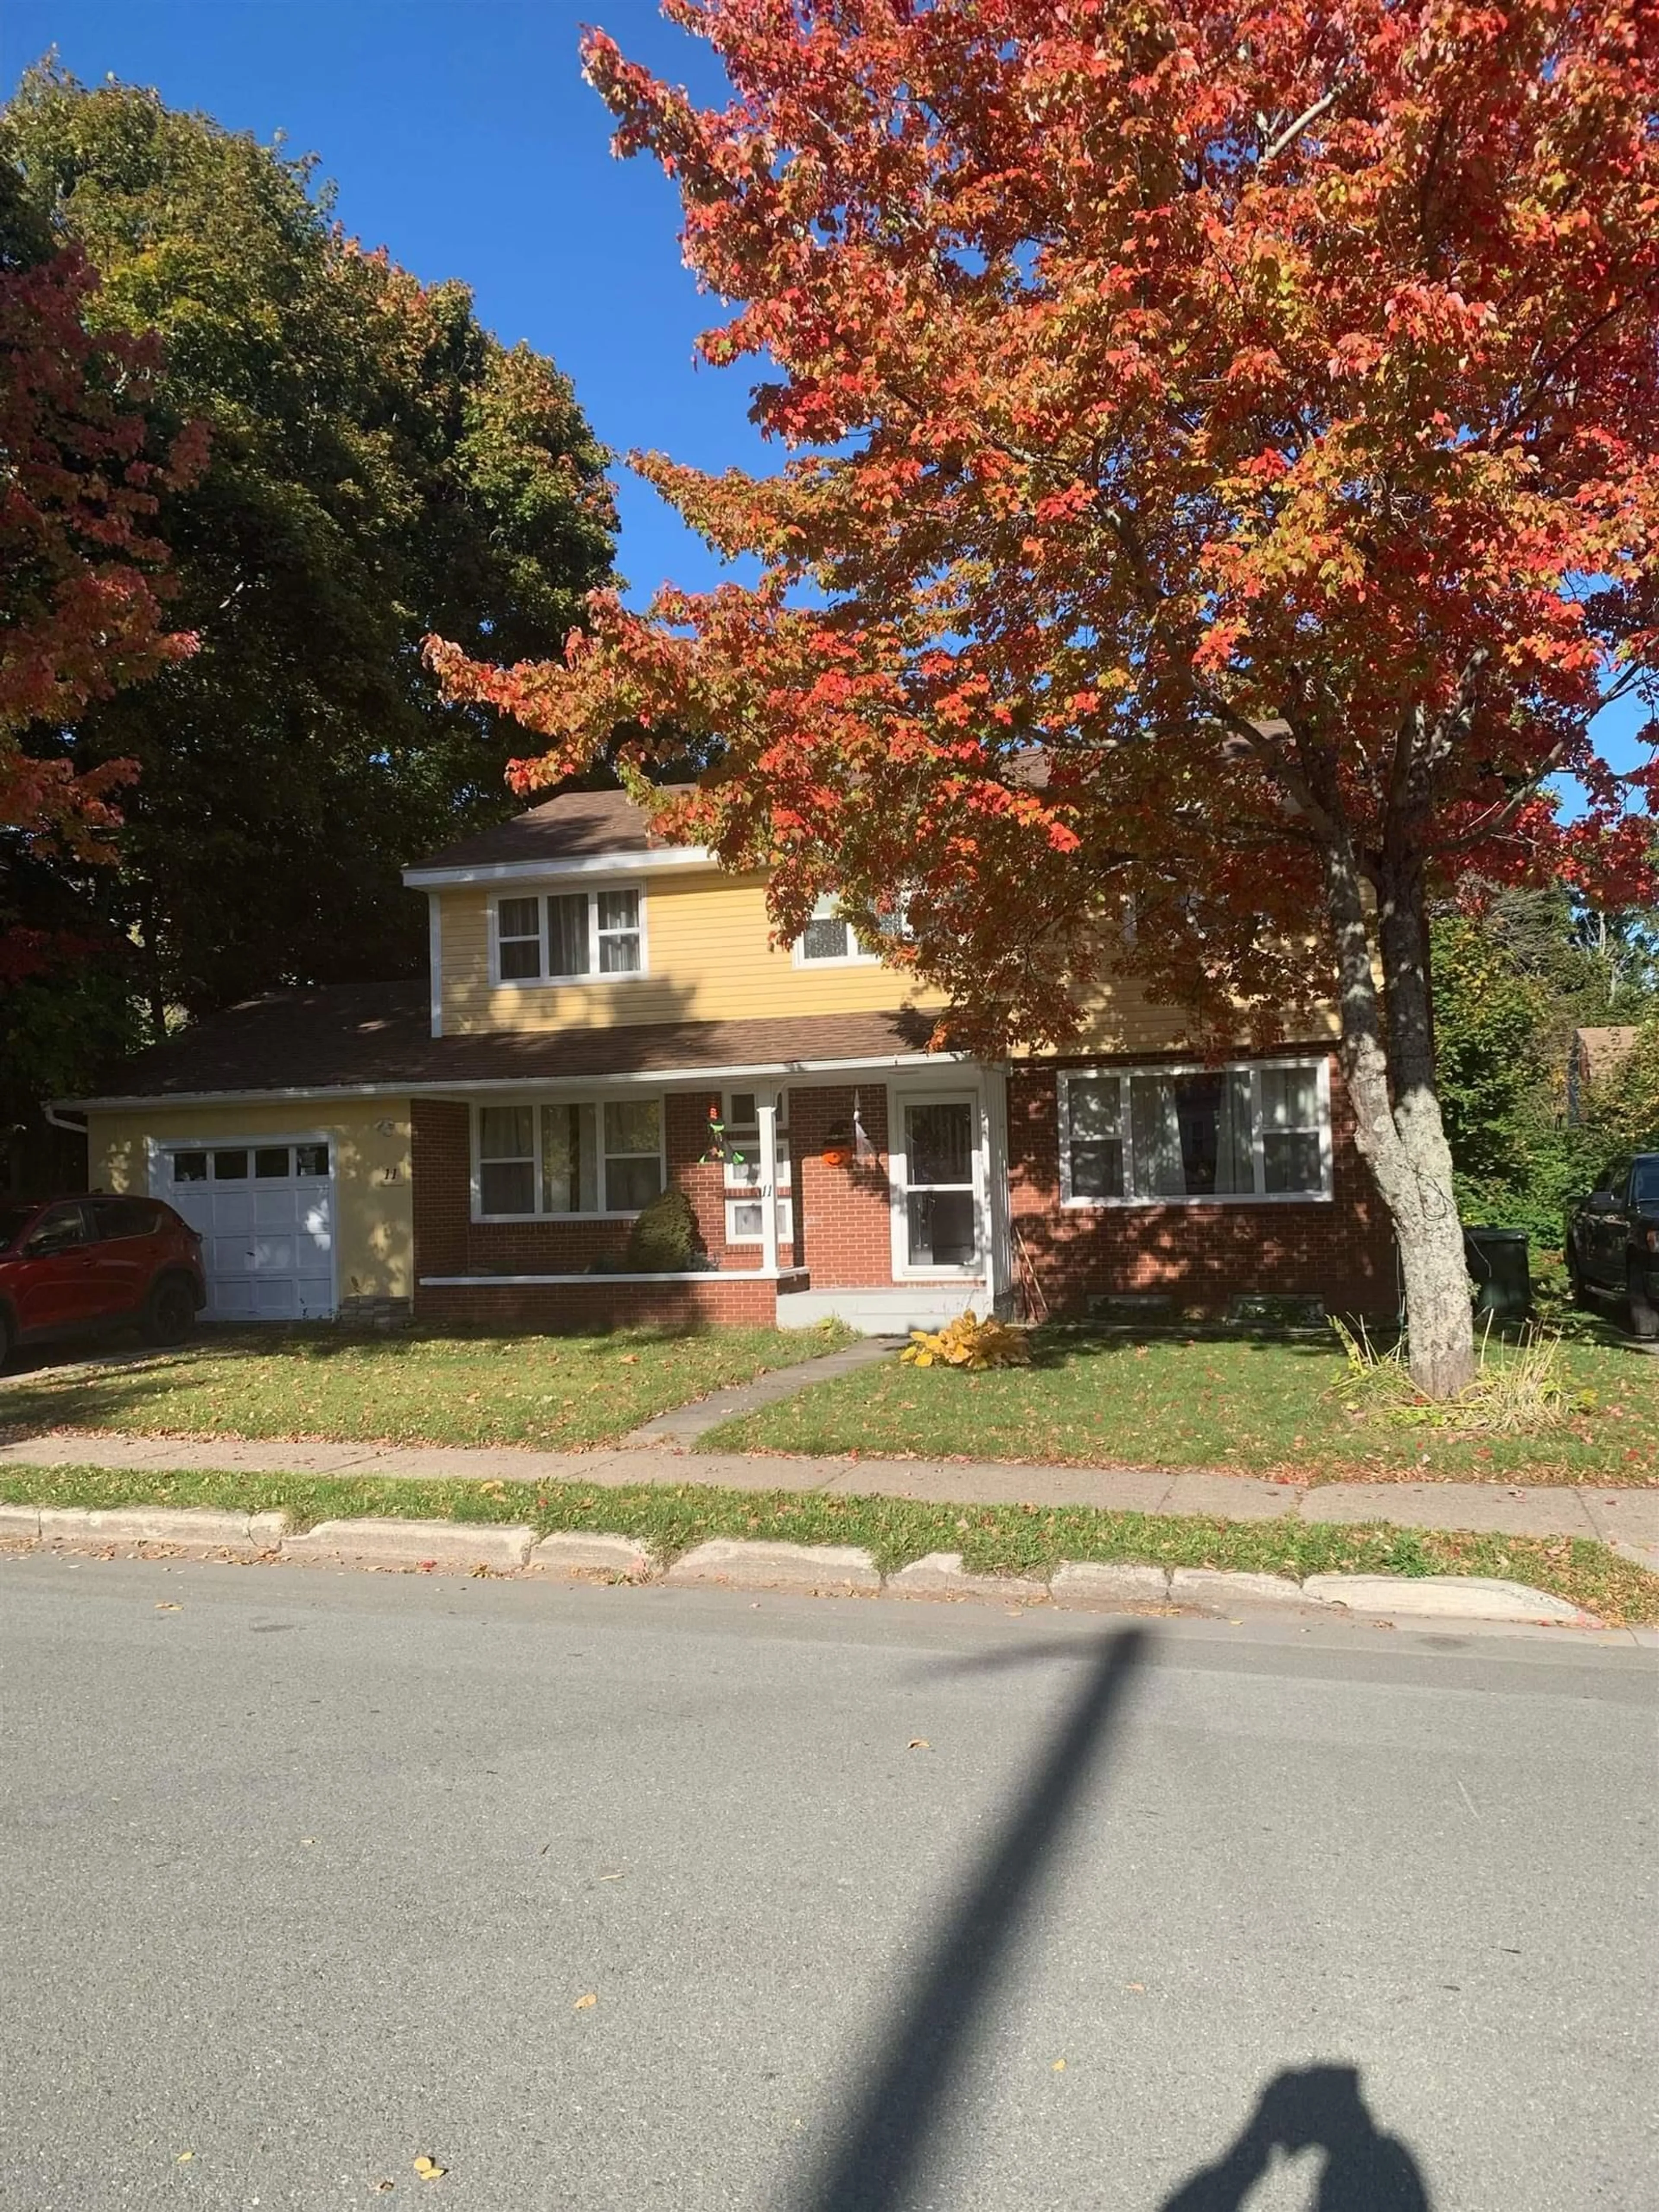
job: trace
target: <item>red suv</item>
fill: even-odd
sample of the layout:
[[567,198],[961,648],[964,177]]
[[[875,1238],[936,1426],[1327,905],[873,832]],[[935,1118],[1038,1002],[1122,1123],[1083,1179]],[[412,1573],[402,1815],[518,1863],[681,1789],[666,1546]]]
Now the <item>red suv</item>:
[[154,1199],[98,1194],[32,1203],[0,1200],[0,1365],[16,1345],[38,1343],[137,1323],[155,1344],[176,1344],[188,1335],[206,1298],[199,1237],[171,1207]]

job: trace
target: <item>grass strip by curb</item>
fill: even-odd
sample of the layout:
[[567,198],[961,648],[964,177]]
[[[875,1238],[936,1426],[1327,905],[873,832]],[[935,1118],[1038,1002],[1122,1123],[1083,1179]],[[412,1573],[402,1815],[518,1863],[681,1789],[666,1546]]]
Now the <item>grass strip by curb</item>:
[[666,1560],[716,1537],[860,1545],[886,1573],[933,1551],[960,1551],[971,1571],[1046,1572],[1061,1559],[1118,1561],[1280,1573],[1301,1579],[1316,1573],[1461,1574],[1513,1579],[1559,1595],[1616,1626],[1659,1622],[1659,1577],[1591,1540],[1280,1521],[1255,1522],[1015,1504],[960,1507],[878,1496],[738,1491],[690,1483],[602,1487],[576,1481],[541,1485],[66,1466],[0,1468],[0,1501],[63,1507],[213,1506],[246,1511],[284,1510],[301,1528],[325,1519],[371,1516],[532,1525],[539,1536],[562,1530],[605,1531],[639,1538]]

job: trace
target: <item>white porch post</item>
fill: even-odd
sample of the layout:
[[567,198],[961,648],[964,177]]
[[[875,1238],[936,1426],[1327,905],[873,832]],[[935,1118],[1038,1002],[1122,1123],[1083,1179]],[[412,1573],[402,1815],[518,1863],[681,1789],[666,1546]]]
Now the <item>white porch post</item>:
[[756,1095],[760,1153],[760,1180],[762,1196],[762,1259],[763,1273],[775,1277],[779,1265],[776,1183],[777,1180],[776,1094],[761,1091]]
[[982,1248],[985,1303],[988,1316],[994,1312],[996,1300],[1003,1287],[1000,1279],[996,1197],[997,1162],[990,1103],[982,1084],[975,1101],[975,1114],[978,1125],[979,1186],[975,1200],[982,1218]]

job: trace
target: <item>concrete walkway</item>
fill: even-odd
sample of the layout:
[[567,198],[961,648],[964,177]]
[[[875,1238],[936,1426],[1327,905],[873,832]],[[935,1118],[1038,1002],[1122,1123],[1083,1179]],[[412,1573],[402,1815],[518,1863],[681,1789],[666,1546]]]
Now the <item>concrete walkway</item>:
[[608,1488],[650,1484],[707,1483],[742,1489],[887,1495],[943,1504],[1024,1504],[1251,1520],[1291,1517],[1319,1524],[1372,1522],[1425,1528],[1595,1539],[1659,1572],[1659,1489],[1442,1483],[1347,1483],[1307,1488],[1243,1475],[1015,1463],[684,1453],[658,1446],[623,1446],[584,1453],[248,1440],[200,1441],[56,1431],[0,1446],[0,1467],[59,1465],[309,1474],[370,1478],[571,1482]]
[[842,1349],[761,1374],[745,1382],[732,1385],[654,1417],[621,1440],[623,1450],[635,1446],[684,1448],[721,1424],[798,1395],[819,1384],[884,1360],[907,1340],[900,1336],[863,1339]]

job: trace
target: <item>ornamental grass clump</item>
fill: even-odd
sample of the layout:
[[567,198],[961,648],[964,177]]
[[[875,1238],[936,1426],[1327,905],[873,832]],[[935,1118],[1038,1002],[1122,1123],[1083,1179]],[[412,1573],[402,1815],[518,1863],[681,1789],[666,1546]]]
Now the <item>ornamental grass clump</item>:
[[980,1320],[971,1308],[938,1331],[912,1330],[911,1341],[900,1354],[902,1362],[923,1368],[938,1364],[973,1370],[1029,1364],[1030,1354],[1025,1334],[990,1316]]
[[1405,1339],[1384,1352],[1372,1345],[1362,1321],[1354,1331],[1334,1316],[1331,1323],[1346,1354],[1345,1372],[1328,1392],[1351,1415],[1391,1424],[1504,1434],[1523,1433],[1561,1426],[1571,1411],[1588,1409],[1585,1397],[1569,1398],[1561,1376],[1562,1340],[1559,1332],[1528,1326],[1515,1346],[1493,1345],[1489,1330],[1480,1343],[1476,1375],[1466,1389],[1449,1400],[1431,1400],[1418,1390],[1410,1376]]

